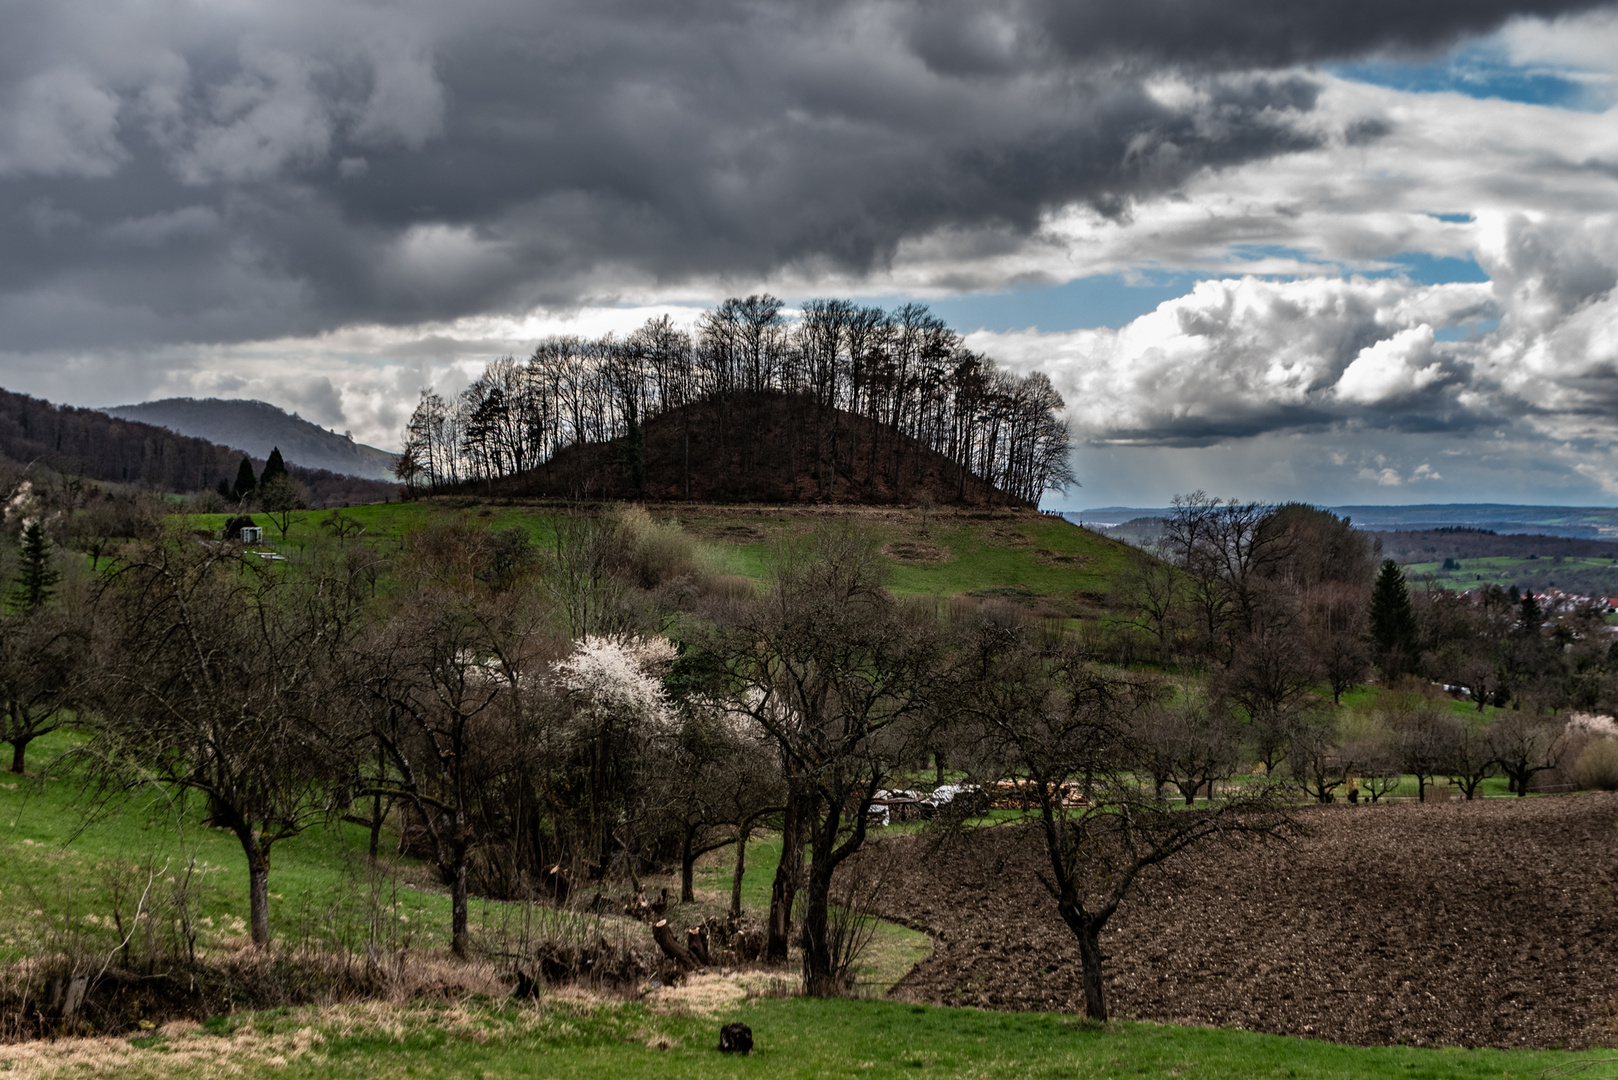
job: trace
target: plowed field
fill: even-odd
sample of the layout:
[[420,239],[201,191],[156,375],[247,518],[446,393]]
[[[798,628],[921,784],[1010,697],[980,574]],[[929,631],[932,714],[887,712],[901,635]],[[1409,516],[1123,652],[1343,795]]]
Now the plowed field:
[[[1114,1016],[1250,1029],[1361,1044],[1567,1047],[1618,1044],[1618,795],[1588,794],[1523,800],[1312,808],[1299,814],[1309,833],[1290,842],[1197,850],[1140,883],[1104,932],[1109,1000]],[[943,837],[926,835],[882,841],[882,858],[891,868],[884,906],[891,915],[933,935],[936,951],[895,988],[896,996],[997,1009],[1083,1011],[1077,946],[1035,876],[1044,858],[1038,835],[1013,825]]]

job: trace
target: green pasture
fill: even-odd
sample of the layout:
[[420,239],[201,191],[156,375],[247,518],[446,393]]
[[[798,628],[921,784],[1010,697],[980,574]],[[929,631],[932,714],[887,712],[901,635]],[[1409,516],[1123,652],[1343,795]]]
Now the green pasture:
[[[1049,614],[1068,614],[1076,607],[1102,603],[1133,555],[1127,546],[1059,519],[1028,511],[971,512],[849,508],[845,511],[869,527],[883,546],[890,569],[890,586],[897,594],[946,598],[964,594],[987,598],[999,597],[1049,609]],[[762,580],[772,545],[843,511],[838,508],[743,508],[655,505],[647,508],[654,520],[675,520],[703,546],[712,565],[723,572]],[[426,525],[436,515],[461,515],[492,528],[524,527],[541,550],[555,543],[554,519],[560,508],[546,505],[480,505],[460,500],[427,500],[351,507],[340,512],[365,527],[358,540],[382,551],[397,551],[405,535]],[[322,525],[334,511],[294,511],[284,540],[269,513],[249,515],[265,530],[265,549],[300,548],[330,539],[330,531]],[[218,532],[232,514],[197,514],[185,519],[191,529]]]
[[[59,731],[30,746],[30,776],[0,775],[0,962],[63,948],[77,953],[108,954],[120,944],[119,916],[128,927],[142,894],[150,888],[149,901],[168,898],[190,868],[200,925],[199,948],[242,942],[247,936],[247,877],[240,845],[231,833],[202,825],[200,799],[182,807],[157,788],[117,796],[104,805],[85,783],[71,753],[83,745],[78,735]],[[333,949],[363,949],[368,940],[386,941],[390,947],[437,951],[448,948],[449,901],[427,864],[395,854],[396,832],[384,829],[380,869],[368,863],[368,832],[356,824],[319,824],[273,849],[270,881],[272,934],[277,942]],[[868,993],[885,990],[931,950],[927,936],[892,924],[881,924],[858,969],[857,980]],[[473,897],[470,911],[474,943],[499,952],[521,935],[525,918],[532,934],[566,915]],[[735,849],[712,852],[701,866],[695,910],[670,915],[690,922],[728,909]],[[749,841],[743,907],[753,915],[765,912],[780,851],[779,835],[764,833]],[[650,938],[644,925],[609,917],[600,928],[609,934]],[[642,883],[651,889],[666,884],[677,894],[677,878],[648,877]]]
[[1595,571],[1618,575],[1618,557],[1570,557],[1560,556],[1541,558],[1498,556],[1460,559],[1458,569],[1445,570],[1443,561],[1412,563],[1403,568],[1407,577],[1412,583],[1430,583],[1438,587],[1459,591],[1464,591],[1496,585],[1506,588],[1525,579],[1546,577],[1556,583],[1558,571],[1569,575],[1579,571]]
[[[198,1030],[154,1035],[117,1045],[0,1047],[0,1071],[38,1076],[211,1077],[226,1071],[242,1077],[323,1078],[481,1078],[553,1077],[678,1080],[685,1078],[966,1077],[980,1079],[1197,1077],[1201,1080],[1362,1080],[1369,1077],[1452,1080],[1543,1076],[1610,1053],[1356,1047],[1248,1032],[1126,1022],[1095,1025],[1058,1013],[999,1013],[887,1001],[755,997],[690,1006],[548,999],[521,1004],[481,1000],[430,1005],[282,1010],[217,1018]],[[719,1026],[739,1020],[751,1028],[755,1045],[750,1057],[721,1055],[717,1048]]]

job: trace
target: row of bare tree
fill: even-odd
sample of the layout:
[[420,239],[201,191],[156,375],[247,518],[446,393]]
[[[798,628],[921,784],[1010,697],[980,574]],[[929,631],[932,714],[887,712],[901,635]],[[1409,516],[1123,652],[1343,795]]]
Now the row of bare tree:
[[766,295],[729,300],[700,316],[694,334],[675,327],[665,315],[623,339],[552,338],[540,343],[526,360],[498,359],[452,401],[426,391],[406,427],[399,477],[412,489],[431,490],[533,470],[568,446],[625,438],[633,445],[642,424],[659,415],[683,411],[689,425],[695,403],[718,403],[713,422],[726,427],[729,402],[778,393],[801,398],[818,437],[818,456],[837,463],[858,455],[876,461],[898,487],[899,471],[917,466],[901,440],[870,438],[855,446],[835,415],[850,413],[944,455],[957,466],[962,489],[971,475],[1023,502],[1036,503],[1043,492],[1071,482],[1066,427],[1057,416],[1064,403],[1043,374],[1014,375],[966,347],[961,336],[917,303],[890,312],[841,300],[811,300],[795,320],[786,319],[781,301]]

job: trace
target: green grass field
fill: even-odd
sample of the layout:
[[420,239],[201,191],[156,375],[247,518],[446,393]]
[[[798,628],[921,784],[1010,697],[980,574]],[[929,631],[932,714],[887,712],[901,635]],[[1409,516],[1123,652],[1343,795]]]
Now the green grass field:
[[[479,1002],[310,1008],[219,1018],[198,1030],[167,1032],[129,1041],[104,1040],[0,1047],[0,1074],[23,1076],[213,1077],[356,1078],[634,1078],[828,1077],[1113,1078],[1195,1077],[1199,1080],[1361,1080],[1378,1077],[1433,1080],[1533,1077],[1606,1055],[1559,1052],[1354,1047],[1246,1032],[1119,1022],[1102,1027],[1054,1014],[1010,1014],[875,1001],[759,997],[740,1000],[709,999],[694,1005],[551,999],[524,1005]],[[718,1028],[735,1020],[750,1025],[756,1048],[747,1058],[717,1052]]]
[[1524,557],[1500,556],[1461,559],[1458,569],[1445,569],[1442,561],[1407,564],[1404,568],[1407,579],[1414,583],[1430,583],[1438,587],[1460,591],[1472,590],[1494,584],[1506,588],[1520,582],[1545,580],[1547,584],[1558,583],[1558,574],[1563,574],[1562,587],[1575,588],[1580,579],[1611,582],[1618,579],[1618,559],[1607,557],[1562,557],[1533,559]]
[[[772,545],[833,515],[856,515],[883,545],[890,571],[890,587],[900,595],[944,598],[965,594],[1014,600],[1061,616],[1101,604],[1132,557],[1129,547],[1059,519],[1029,511],[969,512],[850,508],[654,506],[648,509],[656,520],[674,520],[699,541],[715,569],[761,581]],[[355,507],[341,511],[365,527],[360,541],[387,552],[396,551],[407,532],[423,527],[434,515],[463,515],[495,529],[524,527],[541,550],[553,545],[555,506],[497,505],[486,507],[456,502],[426,500]],[[268,514],[252,514],[255,523],[265,528],[266,548],[294,550],[330,536],[321,524],[332,511],[303,511],[293,513],[284,539]],[[221,531],[229,514],[203,514],[186,519],[191,529]]]

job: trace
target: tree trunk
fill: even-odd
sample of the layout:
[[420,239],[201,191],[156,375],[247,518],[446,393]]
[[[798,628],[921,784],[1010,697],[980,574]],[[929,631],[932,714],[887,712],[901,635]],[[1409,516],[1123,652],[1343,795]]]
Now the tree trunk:
[[683,840],[681,858],[681,903],[694,903],[694,863],[696,858],[694,840],[696,826],[688,826],[685,831]]
[[746,846],[751,829],[744,828],[739,831],[736,843],[736,854],[731,895],[730,918],[735,921],[741,918],[742,910],[742,891],[745,868],[745,860]]
[[803,911],[802,944],[806,994],[815,997],[837,996],[841,989],[837,981],[829,936],[829,908],[830,872],[822,869],[828,860],[816,859],[811,863],[806,887]]
[[1082,979],[1085,996],[1087,1018],[1097,1021],[1106,1021],[1108,1017],[1103,978],[1103,959],[1099,943],[1099,927],[1092,926],[1093,920],[1086,920],[1083,930],[1078,935],[1081,957]]
[[787,959],[790,939],[792,907],[796,894],[803,861],[803,843],[801,813],[801,795],[797,790],[789,789],[783,820],[782,851],[772,889],[765,957],[769,963],[784,963]]
[[30,740],[26,738],[20,738],[13,741],[13,753],[11,769],[12,773],[20,775],[25,772],[25,760],[26,748]]
[[453,878],[451,890],[452,904],[452,952],[457,958],[466,959],[469,954],[467,871],[467,861],[464,854],[460,854],[453,870]]
[[380,835],[385,817],[381,794],[377,793],[373,797],[373,812],[369,825],[369,844],[368,853],[370,862],[374,863],[378,860]]
[[267,860],[257,852],[248,851],[249,877],[250,923],[253,945],[262,948],[268,948],[270,941],[268,918],[268,892],[267,885],[269,868]]

